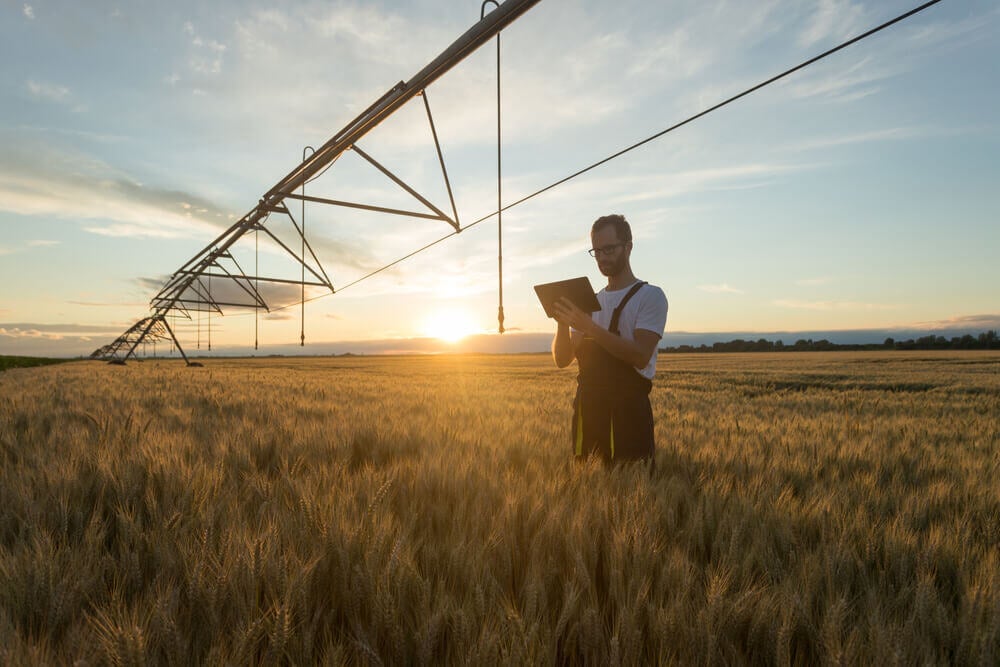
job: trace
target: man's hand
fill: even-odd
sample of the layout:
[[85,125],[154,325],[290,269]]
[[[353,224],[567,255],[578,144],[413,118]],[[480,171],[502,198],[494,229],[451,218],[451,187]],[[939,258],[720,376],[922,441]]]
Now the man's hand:
[[593,329],[596,326],[590,314],[584,312],[577,307],[571,301],[564,297],[560,297],[553,305],[553,310],[555,314],[555,318],[559,323],[570,327],[585,334],[589,334]]
[[592,323],[592,318],[581,311],[565,298],[561,298],[553,305],[553,309],[556,313],[557,324],[557,331],[552,344],[552,356],[557,367],[564,368],[571,364],[575,358],[575,348],[583,336],[579,333],[570,334],[570,325],[578,329],[588,322]]
[[[655,351],[660,338],[654,332],[638,329],[634,332],[635,340],[627,340],[604,329],[595,322],[589,314],[582,311],[563,296],[552,305],[560,329],[571,327],[582,334],[593,338],[597,344],[604,348],[607,352],[638,369],[645,368]],[[558,331],[553,346],[553,355],[558,367],[563,367],[573,360],[567,344],[559,345],[560,336]],[[569,337],[564,337],[568,343]]]

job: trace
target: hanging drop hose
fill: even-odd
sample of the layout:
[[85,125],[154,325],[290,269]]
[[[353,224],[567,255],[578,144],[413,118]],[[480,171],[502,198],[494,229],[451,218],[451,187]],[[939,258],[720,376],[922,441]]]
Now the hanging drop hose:
[[[306,231],[305,208],[305,182],[303,182],[301,188],[301,193],[303,197],[301,204],[301,252],[300,256],[301,272],[301,319],[300,346],[304,348],[304,328],[305,286],[305,235]],[[302,161],[305,162],[307,155],[307,151],[311,151],[314,155],[315,149],[311,146],[307,146],[303,148],[303,154]]]
[[[496,54],[497,116],[497,205],[498,263],[498,330],[500,334],[504,334],[503,282],[502,223],[502,184],[501,99],[501,89],[500,32],[496,36]],[[499,3],[495,0],[484,0],[481,7],[481,21],[485,16],[486,5],[492,3],[499,10]]]
[[255,227],[254,231],[255,247],[254,289],[255,291],[255,298],[258,302],[254,309],[254,315],[255,319],[254,326],[254,349],[258,350],[259,340],[259,302],[261,299],[259,289],[259,228]]

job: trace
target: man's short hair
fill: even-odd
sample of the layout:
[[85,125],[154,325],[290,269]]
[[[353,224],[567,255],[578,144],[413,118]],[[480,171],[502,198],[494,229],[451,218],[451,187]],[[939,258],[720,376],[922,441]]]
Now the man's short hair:
[[609,225],[614,227],[619,240],[629,244],[632,240],[632,235],[629,223],[622,214],[610,214],[598,218],[592,225],[591,235],[595,234],[602,228]]

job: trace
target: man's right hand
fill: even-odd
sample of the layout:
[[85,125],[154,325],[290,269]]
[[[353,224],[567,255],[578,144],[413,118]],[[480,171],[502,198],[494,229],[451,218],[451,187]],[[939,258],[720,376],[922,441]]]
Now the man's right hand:
[[592,317],[578,308],[578,307],[565,297],[561,297],[553,303],[553,310],[555,314],[555,318],[560,325],[568,326],[587,335],[594,325]]
[[[574,318],[566,315],[565,308],[561,308],[558,301],[553,308],[557,313],[557,331],[552,343],[551,349],[554,362],[560,369],[568,366],[573,362],[575,355],[574,337],[570,329],[571,323]],[[575,308],[570,302],[569,306]]]

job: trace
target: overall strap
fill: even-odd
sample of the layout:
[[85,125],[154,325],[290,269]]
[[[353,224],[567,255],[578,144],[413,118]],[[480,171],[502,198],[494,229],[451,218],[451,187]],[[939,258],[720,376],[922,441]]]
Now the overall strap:
[[643,286],[647,284],[645,281],[640,281],[633,285],[629,291],[619,303],[613,312],[609,328],[610,332],[616,335],[620,335],[618,328],[619,321],[621,313],[627,303],[634,294]]

